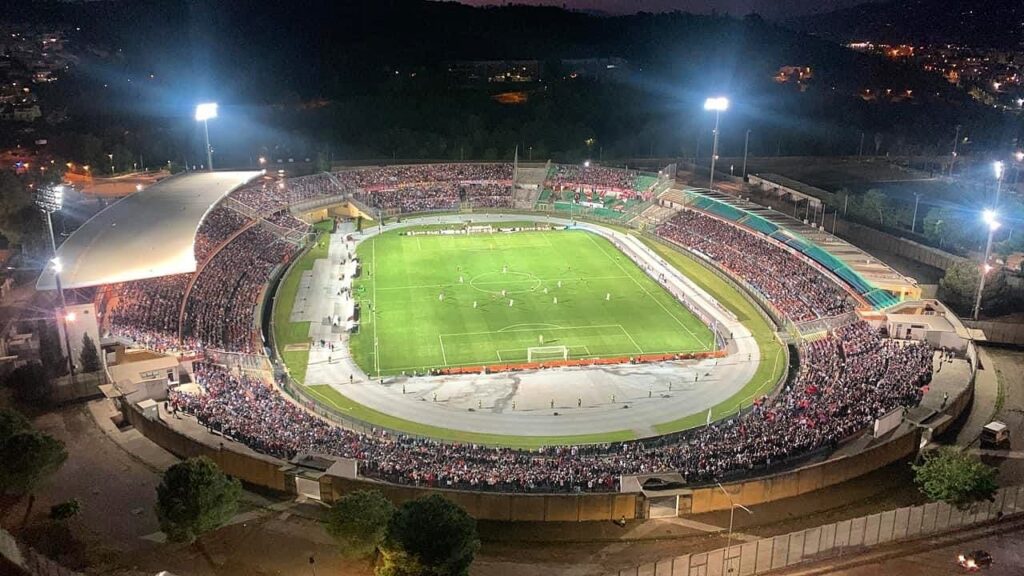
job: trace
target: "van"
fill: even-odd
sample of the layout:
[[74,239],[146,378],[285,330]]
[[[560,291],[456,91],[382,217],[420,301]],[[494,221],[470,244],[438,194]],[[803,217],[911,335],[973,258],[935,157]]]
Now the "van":
[[1007,425],[1000,421],[994,421],[984,425],[981,436],[981,444],[991,446],[1001,445],[1009,441],[1009,429]]

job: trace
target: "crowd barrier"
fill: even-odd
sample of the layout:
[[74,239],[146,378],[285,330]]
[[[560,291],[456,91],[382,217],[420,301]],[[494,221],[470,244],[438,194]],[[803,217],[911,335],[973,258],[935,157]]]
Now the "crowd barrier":
[[652,363],[681,360],[715,358],[722,358],[728,355],[724,349],[708,352],[664,354],[649,354],[630,356],[599,358],[585,358],[536,362],[508,363],[483,365],[452,367],[436,370],[437,374],[455,375],[460,374],[475,374],[483,371],[489,373],[545,369],[550,368],[596,366],[620,364],[637,364]]

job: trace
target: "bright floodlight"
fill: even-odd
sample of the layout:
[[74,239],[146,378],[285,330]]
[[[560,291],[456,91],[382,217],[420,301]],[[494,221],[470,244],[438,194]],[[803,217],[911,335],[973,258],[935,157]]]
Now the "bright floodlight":
[[1004,165],[1002,161],[997,161],[993,163],[993,167],[996,179],[1001,179],[1003,175],[1004,169]]
[[726,97],[716,97],[714,98],[707,98],[704,104],[705,110],[718,111],[724,111],[728,109],[729,101]]
[[196,106],[195,117],[196,121],[205,121],[211,119],[216,118],[218,114],[218,103],[201,103]]
[[997,230],[1001,225],[998,219],[998,214],[994,211],[990,209],[983,210],[983,219],[988,226],[993,231]]
[[1019,162],[1024,162],[1024,151],[1017,151],[1015,154],[1015,159]]
[[40,188],[36,193],[34,199],[37,206],[42,210],[49,213],[55,212],[61,210],[63,202],[63,194],[64,188],[60,185],[45,187]]
[[53,258],[52,260],[51,258],[51,263],[55,272],[59,274],[60,273],[62,272],[62,264],[59,258]]

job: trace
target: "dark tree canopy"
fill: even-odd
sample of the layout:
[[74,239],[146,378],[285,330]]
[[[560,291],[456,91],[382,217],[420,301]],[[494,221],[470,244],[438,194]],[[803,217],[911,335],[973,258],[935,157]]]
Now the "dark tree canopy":
[[242,488],[239,481],[225,475],[211,459],[197,456],[174,465],[165,472],[157,491],[156,513],[161,528],[170,541],[190,543],[202,534],[223,525],[236,513]]
[[915,481],[922,493],[932,500],[945,502],[963,509],[970,507],[975,502],[992,499],[998,487],[996,480],[998,473],[997,469],[986,465],[977,458],[955,447],[945,447],[925,454],[923,464],[914,466]]
[[332,507],[325,522],[327,531],[337,540],[343,553],[353,557],[368,558],[374,555],[383,540],[388,523],[395,511],[394,505],[377,490],[357,490],[343,495]]
[[15,369],[4,380],[5,385],[11,389],[15,398],[22,402],[39,405],[44,404],[50,399],[52,392],[52,387],[49,375],[40,363],[32,362]]
[[31,429],[23,429],[12,434],[0,442],[0,462],[4,462],[0,469],[0,493],[21,495],[33,492],[39,484],[59,469],[68,456],[62,443],[50,436]]
[[441,495],[434,494],[402,504],[388,524],[384,542],[381,548],[382,561],[377,570],[378,576],[466,576],[476,552],[480,545],[475,522],[464,510]]

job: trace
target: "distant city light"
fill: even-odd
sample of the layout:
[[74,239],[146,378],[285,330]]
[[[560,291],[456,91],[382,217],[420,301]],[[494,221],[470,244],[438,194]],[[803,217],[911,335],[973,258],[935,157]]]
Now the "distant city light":
[[728,109],[729,105],[729,100],[724,97],[717,97],[713,98],[707,98],[704,104],[704,109],[714,111],[724,111]]
[[195,115],[196,121],[205,121],[218,117],[218,103],[201,103],[196,106]]

